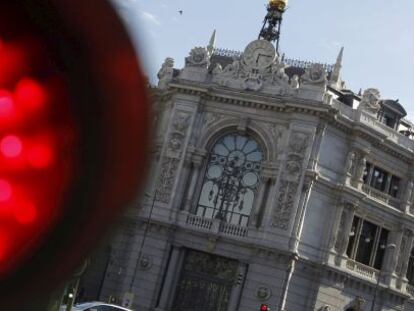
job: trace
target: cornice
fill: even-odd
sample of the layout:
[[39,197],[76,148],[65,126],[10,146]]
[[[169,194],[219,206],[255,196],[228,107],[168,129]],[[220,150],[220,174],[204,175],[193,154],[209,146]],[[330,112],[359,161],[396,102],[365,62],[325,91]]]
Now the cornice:
[[336,108],[322,101],[309,100],[296,97],[292,95],[287,96],[248,92],[243,92],[217,86],[213,87],[209,84],[196,83],[187,81],[180,81],[178,82],[171,82],[168,90],[161,93],[158,97],[160,101],[166,101],[172,98],[173,95],[177,93],[191,95],[200,96],[203,103],[210,101],[234,105],[242,107],[285,113],[296,113],[317,116],[332,126],[344,132],[349,135],[357,136],[367,140],[374,146],[391,155],[407,163],[412,163],[414,160],[414,153],[395,142],[387,140],[387,136],[362,123],[353,121],[346,117]]

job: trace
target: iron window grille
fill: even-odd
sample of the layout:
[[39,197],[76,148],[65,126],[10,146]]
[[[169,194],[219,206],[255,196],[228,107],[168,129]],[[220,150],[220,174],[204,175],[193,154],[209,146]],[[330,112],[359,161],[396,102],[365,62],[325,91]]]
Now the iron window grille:
[[248,136],[244,136],[233,133],[220,138],[214,146],[209,156],[203,180],[197,207],[196,214],[201,217],[221,220],[221,221],[240,226],[247,226],[254,201],[260,181],[261,162],[263,157],[260,147],[255,140]]

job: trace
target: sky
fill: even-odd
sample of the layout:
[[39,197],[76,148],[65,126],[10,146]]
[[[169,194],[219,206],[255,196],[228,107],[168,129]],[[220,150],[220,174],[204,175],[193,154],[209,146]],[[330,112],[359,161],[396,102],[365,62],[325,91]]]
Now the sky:
[[[414,120],[414,92],[412,84],[414,76],[414,0],[408,0],[345,0],[340,1],[328,0],[289,0],[288,9],[284,15],[280,45],[280,51],[290,58],[326,63],[334,63],[341,47],[345,47],[342,71],[342,77],[348,88],[356,92],[370,87],[379,88],[382,99],[398,99],[408,112],[410,120]],[[185,58],[193,47],[206,46],[214,29],[217,31],[216,47],[242,51],[249,42],[257,38],[266,12],[267,0],[212,0],[208,1],[186,0],[112,0],[123,18],[136,44],[144,68],[151,81],[156,84],[156,74],[167,56],[175,59],[175,68],[182,68]]]

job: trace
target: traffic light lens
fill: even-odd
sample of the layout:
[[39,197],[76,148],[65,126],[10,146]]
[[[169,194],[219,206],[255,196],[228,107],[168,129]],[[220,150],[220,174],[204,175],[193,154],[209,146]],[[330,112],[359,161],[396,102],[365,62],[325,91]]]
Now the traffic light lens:
[[8,135],[1,140],[0,145],[0,149],[2,154],[6,157],[12,158],[20,155],[22,151],[22,143],[20,139],[16,136],[12,135]]
[[56,66],[52,53],[41,47],[47,47],[44,38],[26,28],[23,33],[18,32],[14,35],[2,28],[0,22],[0,37],[3,31],[7,33],[7,38],[0,39],[0,215],[0,278],[15,270],[41,246],[45,238],[64,213],[64,203],[72,181],[77,148],[76,129],[71,107],[69,92],[64,72]]

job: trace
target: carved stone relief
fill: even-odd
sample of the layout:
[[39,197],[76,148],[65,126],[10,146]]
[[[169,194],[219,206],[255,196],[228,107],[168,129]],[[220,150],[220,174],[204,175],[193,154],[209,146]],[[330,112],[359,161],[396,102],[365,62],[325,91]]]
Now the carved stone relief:
[[191,116],[190,114],[185,112],[177,111],[175,115],[174,119],[172,123],[170,136],[168,140],[168,149],[173,152],[180,153],[182,149],[188,128],[190,124]]
[[382,106],[379,104],[380,96],[380,91],[374,88],[368,88],[370,89],[366,89],[363,93],[362,98],[358,107],[358,111],[359,110],[365,111],[371,114],[376,115]]
[[158,86],[161,90],[167,88],[169,82],[172,80],[173,76],[174,64],[174,60],[171,58],[166,58],[162,66],[157,75],[159,79]]
[[327,73],[325,69],[322,64],[312,64],[310,67],[306,68],[305,73],[302,77],[301,76],[303,85],[319,85],[326,86],[327,82]]
[[168,203],[173,189],[176,172],[178,168],[179,163],[179,159],[173,158],[168,158],[164,158],[160,168],[160,170],[157,182],[156,190],[157,196],[157,200],[161,202]]
[[404,230],[403,233],[401,241],[399,254],[398,257],[397,264],[395,269],[395,273],[400,276],[403,277],[405,273],[404,272],[403,266],[408,257],[411,250],[411,245],[409,245],[409,240],[413,233],[409,230]]
[[[294,76],[290,80],[285,71],[286,65],[282,63],[273,48],[262,40],[256,40],[249,44],[241,58],[234,58],[233,63],[228,65],[223,69],[220,64],[216,64],[212,71],[212,82],[219,85],[241,89],[257,91],[265,89],[273,93],[282,95],[295,94],[300,85],[298,76]],[[255,45],[259,46],[264,45],[265,52],[258,47],[259,50],[255,50]]]
[[194,47],[190,52],[190,56],[186,57],[185,62],[186,66],[207,68],[209,65],[209,54],[207,48],[203,47]]
[[278,194],[274,215],[272,221],[272,226],[276,227],[283,230],[287,230],[290,222],[291,221],[301,176],[303,172],[303,160],[309,144],[309,136],[308,134],[296,132],[292,134],[288,146],[288,153],[286,161],[285,170],[281,179]]
[[265,284],[259,284],[256,288],[255,294],[256,292],[256,297],[260,300],[265,301],[269,299],[271,297],[272,293],[270,286],[269,286]]

